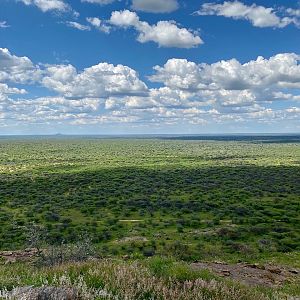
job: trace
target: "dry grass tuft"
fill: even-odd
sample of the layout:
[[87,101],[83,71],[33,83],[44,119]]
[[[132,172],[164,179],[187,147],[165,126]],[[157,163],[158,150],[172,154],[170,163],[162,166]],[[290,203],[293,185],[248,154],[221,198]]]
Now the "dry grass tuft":
[[[70,300],[80,299],[85,300],[100,299],[123,300],[217,300],[245,300],[288,299],[285,297],[280,297],[279,294],[267,295],[254,289],[222,281],[197,279],[191,280],[180,280],[170,277],[169,278],[154,276],[149,269],[138,262],[129,263],[121,261],[109,260],[96,261],[83,263],[70,263],[49,268],[38,269],[34,268],[30,270],[19,265],[13,270],[13,265],[4,267],[7,271],[6,275],[16,280],[10,280],[7,288],[12,291],[7,291],[2,284],[2,292],[0,292],[0,299],[14,299],[33,300],[37,299]],[[41,298],[36,296],[43,291],[48,291],[48,297]],[[13,286],[31,286],[32,287],[23,289],[23,299],[22,296],[22,289],[18,288],[13,288]],[[0,280],[5,277],[5,272],[0,270]],[[30,291],[34,297],[26,298]]]

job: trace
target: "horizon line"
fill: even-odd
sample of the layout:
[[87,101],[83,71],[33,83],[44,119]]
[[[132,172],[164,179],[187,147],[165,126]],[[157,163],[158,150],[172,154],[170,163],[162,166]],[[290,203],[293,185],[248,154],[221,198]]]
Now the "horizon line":
[[34,134],[36,133],[28,134],[13,134],[15,133],[1,134],[0,132],[0,137],[11,136],[226,136],[243,135],[247,136],[252,135],[252,136],[257,135],[257,136],[266,135],[300,135],[300,132],[287,132],[279,133],[281,132],[271,133],[267,133],[255,132],[247,133],[237,132],[235,133],[127,133],[129,134],[123,133],[114,133],[108,134],[94,133],[84,133],[80,134],[72,133],[64,133]]

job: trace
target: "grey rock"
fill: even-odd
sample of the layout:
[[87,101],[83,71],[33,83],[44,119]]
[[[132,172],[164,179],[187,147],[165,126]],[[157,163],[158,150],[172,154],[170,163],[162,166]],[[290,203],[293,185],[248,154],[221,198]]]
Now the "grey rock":
[[13,300],[15,299],[20,300],[80,300],[80,297],[75,289],[70,288],[56,287],[47,286],[43,287],[33,287],[29,286],[27,287],[20,287],[13,289],[10,293],[9,292],[8,299]]

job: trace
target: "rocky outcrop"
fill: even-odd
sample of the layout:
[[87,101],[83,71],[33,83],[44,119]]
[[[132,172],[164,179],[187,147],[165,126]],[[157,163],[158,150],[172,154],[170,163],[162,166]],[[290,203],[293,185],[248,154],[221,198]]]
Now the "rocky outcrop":
[[10,251],[0,251],[0,259],[6,263],[11,263],[19,261],[28,261],[30,260],[37,255],[38,251],[37,249],[33,248],[28,248],[24,250]]
[[79,300],[81,299],[77,291],[71,288],[53,287],[49,286],[41,287],[33,287],[30,286],[26,287],[19,287],[14,289],[6,295],[5,299],[14,300]]
[[222,277],[227,277],[241,282],[245,284],[254,286],[257,285],[273,287],[274,286],[280,286],[285,283],[292,282],[298,277],[300,273],[299,270],[281,266],[277,266],[269,264],[264,265],[258,264],[249,264],[245,263],[229,264],[221,262],[197,262],[192,264],[192,267],[196,269],[207,269],[218,275]]

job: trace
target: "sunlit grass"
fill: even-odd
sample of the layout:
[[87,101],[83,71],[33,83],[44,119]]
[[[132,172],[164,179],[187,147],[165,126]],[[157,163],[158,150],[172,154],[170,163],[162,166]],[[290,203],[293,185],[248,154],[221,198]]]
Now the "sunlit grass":
[[[201,272],[190,269],[188,265],[172,260],[160,258],[156,258],[145,261],[126,262],[115,260],[103,260],[94,262],[80,263],[71,263],[62,265],[55,267],[38,269],[22,264],[17,264],[0,267],[0,288],[3,294],[17,286],[31,286],[35,287],[44,286],[57,286],[75,289],[83,299],[129,299],[133,300],[138,299],[187,300],[208,299],[215,300],[222,299],[235,300],[286,299],[287,295],[273,290],[252,288],[218,278],[208,272]],[[288,286],[284,292],[289,292]]]

